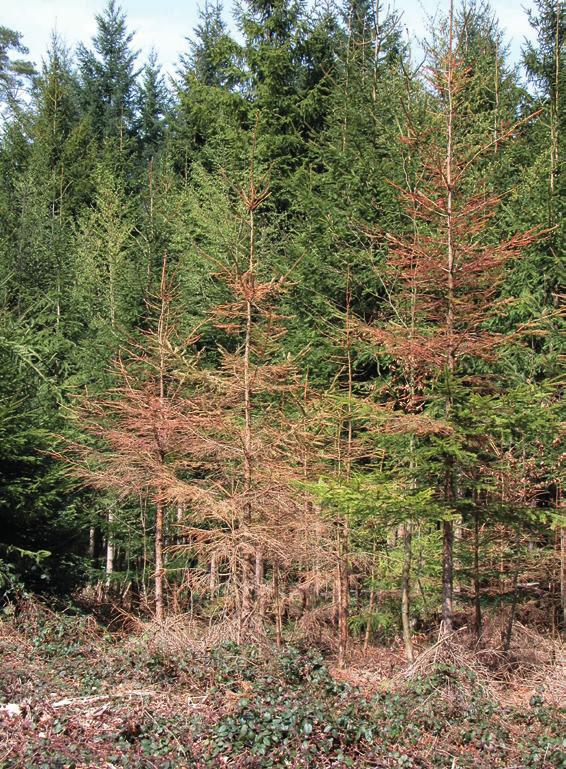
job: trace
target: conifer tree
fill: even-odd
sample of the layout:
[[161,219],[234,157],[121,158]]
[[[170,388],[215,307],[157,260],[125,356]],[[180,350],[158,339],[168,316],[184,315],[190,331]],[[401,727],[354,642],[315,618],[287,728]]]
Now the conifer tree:
[[[473,599],[477,640],[485,629],[483,583],[511,600],[502,646],[509,647],[521,594],[521,570],[542,555],[550,565],[542,583],[551,585],[549,624],[557,620],[559,576],[566,606],[566,537],[560,503],[558,431],[560,346],[559,261],[562,249],[563,6],[553,0],[538,0],[530,16],[536,39],[524,49],[529,88],[510,62],[497,20],[484,0],[466,1],[432,37],[426,70],[409,56],[398,14],[388,13],[382,1],[352,0],[314,7],[292,0],[243,0],[236,13],[242,39],[231,34],[220,2],[206,2],[179,66],[174,98],[170,98],[154,55],[140,73],[125,15],[112,0],[99,15],[94,40],[79,47],[77,65],[55,38],[39,75],[33,76],[18,33],[0,27],[0,298],[2,310],[0,405],[3,441],[0,510],[17,533],[10,546],[63,553],[49,529],[69,536],[73,575],[45,560],[58,585],[84,578],[89,523],[97,556],[106,536],[109,583],[155,565],[160,614],[189,587],[194,613],[231,622],[234,636],[242,639],[263,627],[281,643],[285,611],[296,615],[304,632],[317,617],[334,626],[341,665],[357,631],[368,641],[383,617],[402,633],[408,659],[412,656],[412,623],[431,616],[439,581],[440,533],[444,535],[444,630],[450,627],[453,571],[460,600]],[[69,390],[88,387],[92,398],[101,484],[73,497],[49,458],[32,454],[49,446],[46,429],[75,435],[76,427],[62,424]],[[143,434],[154,463],[132,471],[124,497],[116,479],[119,455],[131,469],[142,428],[164,418],[170,447],[159,459],[152,435]],[[167,367],[163,403],[158,398],[156,330],[163,302],[175,305],[175,332],[163,337]],[[153,305],[143,301],[161,281],[164,252],[178,289]],[[143,559],[149,540],[133,523],[147,527],[154,554]],[[496,558],[514,565],[508,581]],[[254,116],[260,111],[262,131],[254,135]],[[535,239],[541,224],[549,228],[546,238]]]
[[[225,574],[221,591],[237,620],[236,637],[243,641],[254,628],[259,629],[265,617],[267,596],[272,598],[277,640],[281,641],[282,584],[285,573],[306,558],[314,510],[305,508],[304,495],[297,483],[304,479],[300,457],[293,394],[302,389],[291,362],[281,356],[279,341],[284,329],[276,308],[276,300],[284,288],[283,280],[267,277],[264,256],[268,241],[262,232],[261,208],[269,196],[269,188],[257,172],[254,141],[249,177],[237,201],[231,201],[231,229],[237,240],[223,238],[225,250],[217,263],[217,278],[226,288],[226,299],[210,311],[211,323],[225,335],[218,368],[210,382],[214,395],[208,408],[213,424],[202,447],[202,460],[207,479],[187,484],[184,498],[188,519],[185,531],[197,553],[210,565],[212,581],[217,592],[216,575],[222,564]],[[270,571],[271,587],[265,582]]]
[[530,77],[538,87],[549,108],[549,148],[550,152],[549,165],[549,224],[554,225],[561,200],[564,194],[560,171],[562,162],[561,141],[564,131],[566,109],[563,104],[564,82],[565,77],[564,44],[566,21],[564,8],[562,2],[551,0],[536,0],[536,11],[529,11],[529,19],[537,34],[537,46],[528,42],[524,52],[524,61]]
[[93,207],[83,213],[79,225],[76,244],[77,260],[74,270],[76,282],[76,298],[81,311],[87,313],[88,327],[93,335],[93,348],[90,354],[101,355],[99,362],[106,359],[116,349],[118,336],[132,327],[140,311],[141,296],[145,286],[144,267],[133,256],[133,222],[132,202],[128,198],[120,171],[114,165],[111,153],[107,151],[106,156],[99,162],[95,171],[95,194]]
[[94,135],[99,139],[110,138],[115,139],[119,147],[124,147],[133,127],[137,52],[131,48],[133,33],[127,31],[126,16],[114,0],[110,0],[102,13],[96,15],[97,31],[92,40],[92,49],[80,43],[77,53],[81,83],[81,101],[84,112],[89,117]]
[[[151,505],[154,513],[153,534],[154,557],[153,562],[155,617],[159,622],[164,619],[166,605],[164,548],[166,540],[167,506],[172,503],[183,470],[190,463],[195,429],[202,420],[195,412],[195,402],[185,397],[186,379],[192,365],[184,353],[193,340],[184,340],[179,344],[172,311],[173,288],[167,276],[167,261],[164,257],[159,292],[148,308],[155,316],[151,329],[143,332],[138,342],[132,340],[115,361],[114,370],[116,384],[104,394],[82,400],[76,414],[80,429],[97,440],[95,444],[86,439],[68,446],[66,455],[72,474],[92,488],[111,491],[120,499],[141,498]],[[112,571],[113,561],[107,558],[107,567]]]
[[[387,235],[390,250],[389,263],[397,269],[402,289],[408,297],[413,297],[417,326],[408,334],[394,323],[383,328],[372,327],[372,337],[383,345],[386,351],[405,366],[412,362],[442,384],[444,400],[443,418],[449,422],[453,419],[458,380],[466,370],[466,362],[477,358],[489,358],[504,340],[486,326],[487,315],[493,304],[506,261],[519,256],[537,237],[536,232],[520,232],[503,241],[494,241],[489,227],[500,200],[488,190],[470,188],[469,180],[479,159],[499,140],[490,133],[483,143],[470,145],[469,121],[464,110],[469,71],[462,61],[459,39],[455,37],[454,13],[451,5],[442,54],[431,71],[430,82],[435,94],[436,108],[425,142],[411,132],[402,139],[407,145],[417,147],[422,171],[418,184],[413,190],[399,190],[407,208],[414,211],[419,227],[408,236]],[[443,495],[449,517],[443,521],[443,582],[442,615],[444,633],[451,632],[453,612],[453,568],[454,526],[451,516],[458,504],[457,466],[459,451],[449,436],[441,445],[443,469]],[[509,136],[515,128],[506,131]]]
[[272,204],[286,211],[292,204],[292,178],[305,156],[306,144],[306,128],[301,115],[301,107],[316,84],[308,81],[308,65],[307,52],[308,24],[303,3],[297,0],[246,0],[238,9],[237,20],[245,40],[244,52],[247,78],[244,84],[244,93],[263,117],[263,130],[258,142],[258,159],[273,168]]
[[210,170],[221,166],[232,171],[238,167],[238,161],[245,162],[245,142],[242,138],[244,129],[248,122],[248,107],[242,93],[242,71],[240,46],[230,35],[222,15],[222,3],[206,3],[200,14],[200,20],[189,42],[189,54],[181,54],[177,87],[177,105],[172,123],[171,140],[172,153],[177,171],[187,180],[194,162],[202,163]]
[[137,132],[141,145],[144,158],[153,159],[163,144],[166,128],[166,116],[169,110],[169,95],[157,58],[156,52],[152,51],[147,62],[143,68],[142,81],[137,94],[138,127]]
[[[351,275],[352,312],[359,317],[374,315],[376,298],[383,292],[377,268],[382,257],[381,249],[368,243],[361,231],[361,224],[398,222],[398,207],[391,189],[384,181],[388,178],[402,182],[394,137],[396,129],[396,115],[400,110],[402,48],[399,44],[398,17],[382,13],[377,30],[369,9],[367,18],[352,27],[351,13],[345,8],[345,29],[339,31],[326,45],[335,52],[332,66],[325,67],[331,87],[326,100],[327,113],[320,132],[309,144],[308,168],[299,175],[294,190],[297,225],[294,229],[293,248],[300,256],[297,268],[301,276],[290,295],[297,321],[291,323],[288,343],[292,349],[302,349],[305,338],[331,340],[330,328],[343,321],[336,319],[343,315],[348,269]],[[340,352],[320,342],[309,346],[306,359],[313,382],[319,377],[327,386],[337,372],[330,363]],[[366,38],[359,39],[360,25]]]
[[34,113],[29,122],[29,132],[31,147],[27,171],[20,175],[17,193],[21,201],[21,213],[15,219],[17,223],[17,262],[12,262],[14,269],[12,280],[13,290],[21,307],[44,307],[51,316],[50,324],[59,331],[62,315],[70,310],[72,289],[70,276],[72,269],[72,223],[83,194],[84,180],[80,178],[88,153],[81,141],[76,86],[67,53],[59,40],[54,37],[40,76],[38,76],[34,102]]
[[[134,258],[133,216],[132,201],[128,199],[120,172],[116,170],[107,147],[107,154],[95,169],[95,194],[93,208],[85,211],[79,221],[75,244],[75,263],[72,271],[75,283],[73,298],[75,312],[84,318],[73,362],[75,385],[89,386],[96,391],[106,389],[112,381],[110,365],[120,346],[134,327],[142,311],[142,299],[147,283],[147,271],[139,256]],[[106,554],[107,585],[114,570],[113,513],[110,504],[107,511],[108,527]]]
[[[558,265],[564,249],[565,226],[562,211],[566,194],[563,169],[564,157],[563,139],[566,122],[566,108],[564,104],[564,95],[566,79],[565,43],[566,17],[563,2],[550,0],[537,0],[534,10],[529,11],[529,20],[537,35],[536,44],[527,43],[524,52],[524,61],[530,78],[536,85],[543,103],[548,123],[540,146],[548,176],[548,184],[544,196],[547,208],[548,224],[555,229],[547,243],[539,269],[542,274],[545,305],[552,307],[558,303],[560,290],[555,282],[560,272]],[[566,627],[566,528],[562,525],[560,529],[560,578],[563,627]],[[556,507],[560,506],[561,489],[559,483],[556,487],[555,501]],[[563,326],[557,328],[555,321],[553,331],[560,333]]]
[[221,2],[215,0],[215,2],[206,2],[199,13],[200,22],[195,29],[193,39],[189,40],[190,52],[188,56],[184,55],[180,59],[186,71],[192,72],[196,80],[200,83],[207,86],[214,86],[231,90],[238,86],[241,73],[237,66],[239,49],[236,43],[229,35],[226,23],[223,18],[223,7]]
[[11,58],[11,52],[22,55],[26,55],[30,52],[22,42],[22,34],[4,26],[0,26],[0,105],[4,105],[8,111],[8,114],[18,108],[23,90],[36,73],[32,63],[24,59],[15,59]]

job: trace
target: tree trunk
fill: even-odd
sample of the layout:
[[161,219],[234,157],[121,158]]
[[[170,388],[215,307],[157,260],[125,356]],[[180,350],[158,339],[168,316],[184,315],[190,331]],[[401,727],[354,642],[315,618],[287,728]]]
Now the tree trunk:
[[111,587],[112,575],[114,571],[114,556],[115,554],[113,542],[113,537],[111,529],[114,519],[113,513],[109,510],[107,518],[108,526],[106,548],[106,587],[108,591]]
[[406,522],[403,528],[403,539],[404,543],[403,554],[402,581],[402,594],[401,609],[403,638],[406,657],[409,662],[413,662],[414,656],[411,627],[410,624],[410,580],[412,553],[412,523]]
[[88,552],[90,561],[92,566],[94,567],[98,565],[99,549],[99,532],[96,526],[93,525],[89,527],[89,539]]
[[505,653],[509,653],[512,637],[513,626],[515,619],[518,595],[517,584],[518,584],[519,568],[517,564],[513,577],[512,600],[510,612],[504,636],[503,646],[503,650]]
[[164,618],[163,584],[164,578],[163,544],[164,528],[164,515],[162,502],[158,501],[156,505],[155,538],[155,617],[158,622],[162,622]]
[[279,566],[275,565],[273,569],[273,586],[275,607],[276,631],[276,645],[281,648],[282,642],[282,617],[280,596],[279,587]]
[[442,581],[442,634],[446,635],[452,632],[453,626],[453,540],[454,538],[452,521],[443,521],[443,558]]
[[551,91],[550,120],[550,162],[549,185],[549,225],[554,226],[556,222],[555,200],[556,192],[556,182],[558,174],[560,157],[559,150],[560,92],[560,74],[561,54],[560,35],[562,12],[562,0],[556,0],[554,55],[554,82]]
[[566,527],[562,526],[560,529],[560,583],[561,597],[562,631],[566,633]]
[[371,632],[371,619],[375,604],[375,600],[374,573],[372,570],[372,581],[370,591],[368,610],[368,620],[366,625],[364,641],[363,646],[363,650],[364,654],[367,653]]
[[349,599],[349,574],[348,551],[348,530],[346,522],[339,524],[338,535],[338,557],[337,592],[339,645],[338,650],[338,664],[340,668],[344,667],[346,659],[348,643]]
[[264,578],[264,564],[263,555],[261,549],[258,549],[255,554],[254,585],[256,600],[258,601],[259,613],[260,617],[263,618],[265,613],[265,607],[262,593],[262,589]]
[[176,522],[175,541],[176,545],[181,543],[183,538],[181,533],[183,521],[185,513],[185,504],[178,504],[176,510]]
[[482,632],[482,620],[481,603],[480,580],[479,538],[480,527],[479,524],[479,512],[476,508],[474,512],[474,574],[473,578],[474,586],[474,605],[475,609],[474,628],[477,643],[481,642]]
[[[246,299],[246,318],[243,363],[243,397],[244,419],[243,451],[244,473],[244,491],[246,495],[251,491],[253,470],[252,463],[252,404],[251,379],[252,325],[253,297],[249,294]],[[254,567],[252,555],[249,551],[248,531],[245,532],[244,551],[242,555],[242,580],[241,623],[244,628],[251,616],[253,609],[253,583]],[[256,194],[254,176],[255,131],[254,133],[254,146],[252,154],[250,173],[250,186],[248,199],[249,227],[249,245],[247,278],[249,292],[253,291],[255,263],[255,218]],[[252,513],[251,502],[245,501],[243,508],[243,526],[246,531],[252,522]]]
[[217,565],[217,557],[214,552],[211,557],[210,564],[209,589],[212,598],[215,596],[217,589],[218,582]]
[[[451,0],[449,22],[449,46],[447,66],[447,100],[448,104],[447,121],[447,139],[445,181],[446,187],[446,207],[447,263],[446,267],[447,283],[447,300],[446,323],[448,388],[452,387],[452,379],[455,369],[455,351],[454,347],[455,261],[453,199],[453,162],[454,82],[454,55],[453,51],[454,19],[453,0]],[[446,634],[452,632],[453,622],[453,554],[454,530],[452,521],[443,521],[442,604],[442,633]],[[449,505],[454,499],[454,484],[453,469],[449,460],[446,467],[445,500]],[[452,399],[449,390],[446,401],[446,417],[449,418],[452,410]]]

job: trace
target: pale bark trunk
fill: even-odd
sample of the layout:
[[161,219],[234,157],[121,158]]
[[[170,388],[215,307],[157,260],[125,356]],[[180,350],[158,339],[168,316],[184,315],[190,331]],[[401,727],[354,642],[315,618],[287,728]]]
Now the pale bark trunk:
[[163,584],[164,578],[163,544],[164,528],[164,520],[163,507],[162,503],[158,501],[156,506],[155,545],[155,614],[157,622],[162,622],[164,618]]
[[216,593],[217,589],[218,582],[217,565],[217,557],[214,552],[211,557],[210,564],[209,589],[211,596],[214,597]]
[[518,588],[519,566],[518,559],[517,561],[517,565],[514,571],[513,577],[512,600],[510,612],[504,636],[503,649],[504,653],[508,653],[510,649],[513,629],[516,613],[518,594]]
[[114,556],[115,554],[111,529],[114,519],[113,513],[109,510],[107,517],[108,527],[106,549],[106,588],[110,590],[112,577],[114,570]]
[[176,511],[176,525],[175,540],[176,544],[180,544],[182,540],[182,534],[181,534],[184,515],[185,513],[185,506],[182,504],[178,504]]
[[94,563],[95,556],[96,536],[96,530],[94,526],[90,526],[89,529],[89,546],[88,550],[89,556],[91,563]]

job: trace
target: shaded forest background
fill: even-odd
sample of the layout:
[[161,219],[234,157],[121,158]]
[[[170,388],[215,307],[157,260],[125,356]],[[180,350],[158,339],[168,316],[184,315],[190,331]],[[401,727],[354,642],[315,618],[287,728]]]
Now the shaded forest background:
[[555,635],[565,626],[566,539],[561,501],[560,259],[562,255],[564,10],[555,0],[538,0],[530,19],[537,41],[525,48],[522,68],[510,64],[499,23],[486,3],[461,4],[430,33],[422,62],[403,40],[400,18],[377,3],[355,0],[313,11],[293,0],[244,0],[234,14],[241,39],[233,38],[217,3],[206,4],[173,79],[162,76],[156,54],[142,66],[125,15],[113,0],[97,16],[97,35],[72,52],[55,36],[39,71],[22,61],[25,39],[0,26],[0,82],[3,122],[0,144],[0,430],[0,587],[5,601],[26,590],[66,596],[78,592],[159,618],[182,611],[238,640],[264,632],[279,641],[292,630],[332,647],[344,661],[351,635],[364,644],[402,637],[410,660],[415,636],[469,625],[480,639],[484,612],[505,617],[501,643],[509,644],[515,618]]

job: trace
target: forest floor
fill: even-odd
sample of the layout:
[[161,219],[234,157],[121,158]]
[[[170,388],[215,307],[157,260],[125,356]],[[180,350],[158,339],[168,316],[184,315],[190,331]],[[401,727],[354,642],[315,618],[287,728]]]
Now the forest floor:
[[[32,601],[0,621],[0,769],[108,769],[124,767],[147,769],[271,768],[326,769],[347,767],[381,769],[566,769],[566,712],[560,709],[566,690],[564,663],[556,653],[528,673],[516,653],[504,674],[494,674],[459,642],[429,646],[408,670],[397,651],[373,647],[367,655],[354,654],[348,668],[338,671],[317,652],[289,646],[282,649],[224,643],[211,650],[186,641],[179,618],[163,629],[149,623],[128,629],[102,626],[91,614],[57,613]],[[517,646],[537,655],[548,642],[519,627]]]

